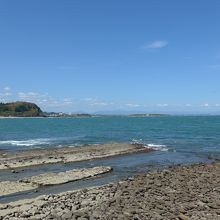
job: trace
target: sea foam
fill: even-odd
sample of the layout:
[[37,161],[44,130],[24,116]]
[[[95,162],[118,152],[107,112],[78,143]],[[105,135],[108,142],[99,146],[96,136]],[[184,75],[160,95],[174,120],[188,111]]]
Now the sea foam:
[[50,141],[52,140],[48,139],[31,139],[27,140],[14,140],[0,141],[0,145],[5,145],[20,146],[29,146],[44,145],[50,144]]
[[150,143],[151,144],[145,143],[142,139],[136,140],[138,139],[134,139],[133,138],[132,143],[137,144],[143,144],[144,146],[144,147],[155,150],[160,151],[169,151],[169,148],[165,145],[160,144],[156,144]]
[[144,146],[147,148],[148,148],[161,151],[169,151],[169,149],[166,145],[156,144],[148,144]]

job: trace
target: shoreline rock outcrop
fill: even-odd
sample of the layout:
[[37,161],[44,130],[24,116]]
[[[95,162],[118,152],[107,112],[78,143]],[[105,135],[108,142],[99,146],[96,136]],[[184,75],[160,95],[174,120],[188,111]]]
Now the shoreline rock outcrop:
[[70,163],[89,160],[94,159],[105,158],[128,154],[142,152],[149,152],[154,151],[153,149],[144,147],[144,145],[140,144],[118,143],[107,143],[109,144],[87,145],[79,147],[70,147],[54,148],[33,150],[16,152],[15,153],[5,152],[0,152],[0,170],[11,169],[13,170],[17,168],[33,166],[49,164],[62,163]]
[[37,176],[34,176],[16,181],[4,181],[0,182],[0,196],[3,196],[12,194],[20,192],[23,192],[39,188],[39,187],[44,186],[57,185],[75,181],[84,179],[110,172],[113,169],[110,167],[106,167],[102,166],[100,167],[86,168],[69,170],[65,172],[53,173],[47,173],[41,174]]

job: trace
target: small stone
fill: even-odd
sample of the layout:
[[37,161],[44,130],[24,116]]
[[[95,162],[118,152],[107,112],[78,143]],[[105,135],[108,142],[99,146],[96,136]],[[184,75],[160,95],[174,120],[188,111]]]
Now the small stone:
[[181,214],[177,217],[181,220],[190,220],[190,218],[185,215]]
[[15,170],[11,170],[12,173],[17,173],[19,172]]
[[62,219],[71,219],[71,218],[73,214],[71,211],[62,215]]
[[21,217],[27,218],[31,216],[31,214],[25,211],[21,214]]
[[133,217],[133,220],[140,220],[138,215],[136,213]]

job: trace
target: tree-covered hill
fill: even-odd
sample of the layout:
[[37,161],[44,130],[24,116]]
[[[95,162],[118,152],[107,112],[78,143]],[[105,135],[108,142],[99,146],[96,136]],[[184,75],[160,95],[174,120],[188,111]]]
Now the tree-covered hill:
[[43,114],[41,110],[36,104],[27,102],[15,102],[11,103],[0,103],[0,116],[5,117],[34,117],[43,116]]

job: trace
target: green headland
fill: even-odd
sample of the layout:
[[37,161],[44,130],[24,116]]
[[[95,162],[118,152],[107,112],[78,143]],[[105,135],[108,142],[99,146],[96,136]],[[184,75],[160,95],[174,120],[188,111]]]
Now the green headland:
[[14,102],[10,103],[0,103],[0,116],[3,117],[39,117],[43,116],[43,112],[42,111],[36,104],[28,102]]

